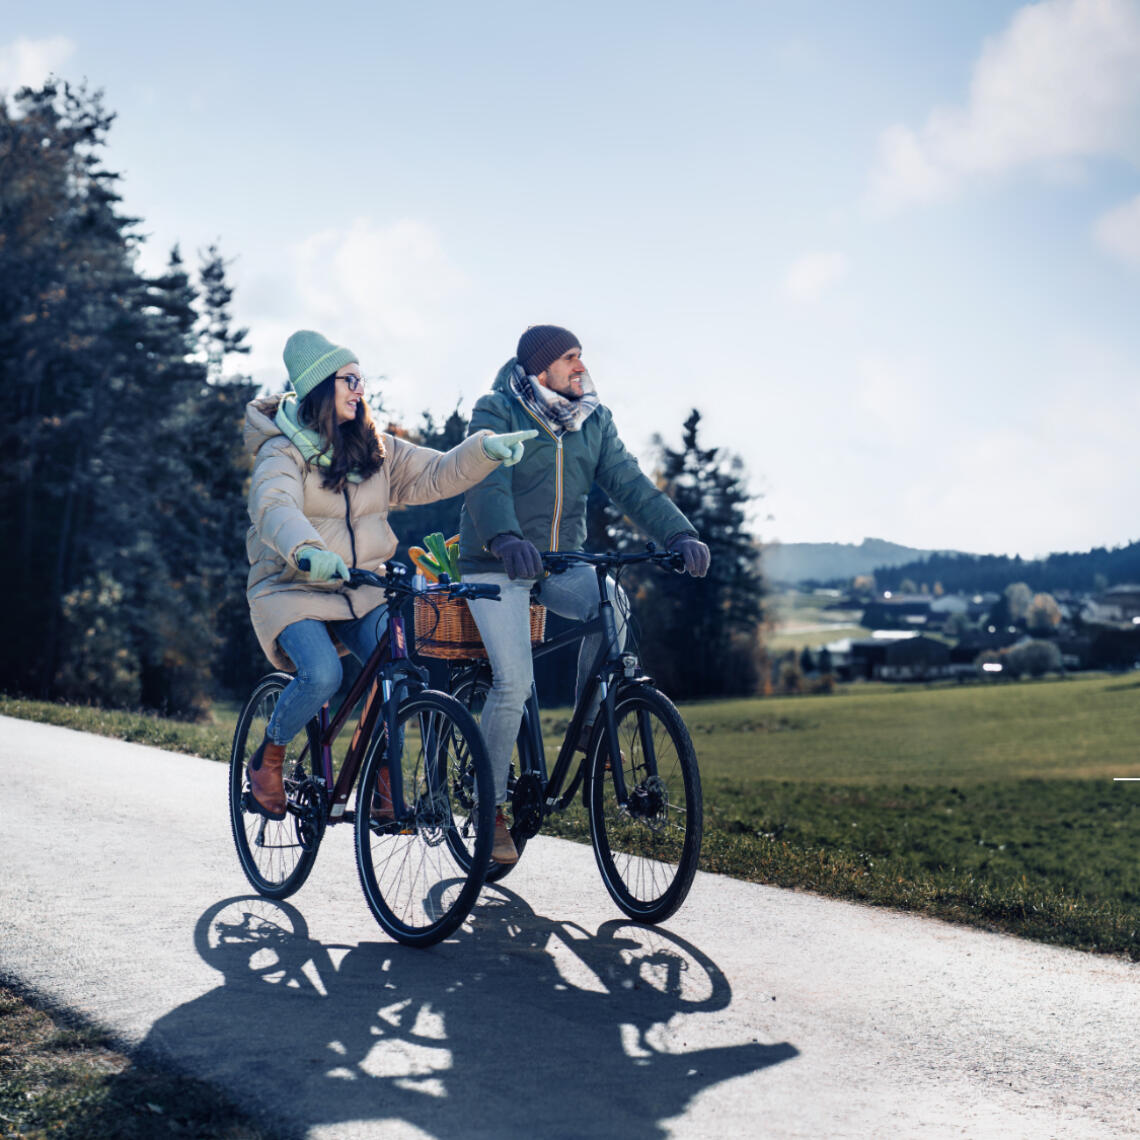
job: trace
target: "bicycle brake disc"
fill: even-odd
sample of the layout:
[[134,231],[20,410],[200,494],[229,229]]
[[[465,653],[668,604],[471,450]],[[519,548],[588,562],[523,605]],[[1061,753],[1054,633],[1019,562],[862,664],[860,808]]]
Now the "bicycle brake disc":
[[633,790],[626,806],[626,812],[630,817],[643,821],[652,831],[659,832],[667,827],[669,802],[667,785],[659,776],[651,776]]
[[437,846],[445,840],[452,821],[449,798],[445,792],[438,792],[431,794],[426,792],[418,798],[415,809],[416,830],[424,842],[429,846]]

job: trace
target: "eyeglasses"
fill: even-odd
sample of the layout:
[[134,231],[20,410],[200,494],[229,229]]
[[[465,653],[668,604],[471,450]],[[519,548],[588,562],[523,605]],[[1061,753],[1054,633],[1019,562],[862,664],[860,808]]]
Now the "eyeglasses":
[[363,377],[358,375],[348,374],[350,375],[338,376],[337,378],[345,383],[350,392],[362,391],[365,382]]

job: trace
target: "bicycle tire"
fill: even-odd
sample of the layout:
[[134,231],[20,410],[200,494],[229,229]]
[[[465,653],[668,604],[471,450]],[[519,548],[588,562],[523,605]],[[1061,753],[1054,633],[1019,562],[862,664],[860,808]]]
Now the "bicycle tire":
[[260,895],[279,900],[294,894],[305,882],[314,864],[323,827],[323,804],[306,801],[302,789],[312,774],[314,758],[319,755],[319,727],[315,719],[305,727],[309,748],[304,764],[299,759],[298,737],[288,745],[283,773],[288,805],[285,820],[273,821],[248,808],[250,797],[247,766],[262,739],[281,692],[293,679],[287,672],[266,675],[257,683],[239,714],[231,751],[228,793],[231,826],[239,861],[247,880]]
[[627,797],[625,803],[618,802],[614,772],[606,769],[609,759],[602,717],[598,719],[590,742],[591,782],[589,791],[591,840],[604,884],[621,910],[632,919],[649,924],[661,922],[678,910],[689,892],[698,864],[703,831],[703,811],[699,769],[690,736],[677,709],[665,695],[647,685],[637,685],[617,694],[615,716]]
[[[480,673],[463,679],[452,691],[452,695],[478,720],[490,685],[485,674]],[[525,708],[512,755],[510,773],[508,779],[508,802],[511,802],[517,774],[531,770],[534,766],[530,760],[530,740],[527,727],[527,712]],[[487,882],[498,882],[509,874],[517,864],[503,864],[491,862],[484,877]],[[513,822],[511,829],[512,838],[520,860],[528,841],[528,837],[519,833],[518,825]],[[453,839],[457,859],[470,858],[465,853],[467,847],[461,834],[456,834]]]
[[[395,806],[386,819],[373,818],[373,793],[382,770],[386,773],[387,732],[381,724],[371,740],[358,785],[354,829],[358,872],[366,900],[376,920],[391,937],[409,946],[425,947],[445,939],[461,925],[479,896],[493,843],[494,801],[490,764],[475,721],[457,700],[442,692],[423,690],[400,702],[397,717],[401,740],[401,769],[404,802]],[[473,774],[471,813],[474,817],[471,857],[462,864],[447,839],[450,831],[468,822],[467,810],[460,801],[457,783],[465,773]]]

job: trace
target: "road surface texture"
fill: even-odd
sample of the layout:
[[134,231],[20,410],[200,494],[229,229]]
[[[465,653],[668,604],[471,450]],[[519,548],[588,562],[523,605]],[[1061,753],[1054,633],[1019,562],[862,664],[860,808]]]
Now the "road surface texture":
[[316,1138],[693,1137],[1119,1137],[1140,1135],[1140,967],[911,916],[700,874],[682,911],[660,929],[626,923],[605,892],[588,848],[539,836],[502,886],[486,888],[471,922],[447,943],[422,952],[393,944],[373,922],[357,883],[349,827],[330,828],[310,880],[293,899],[276,904],[250,894],[231,846],[224,765],[54,727],[0,717],[0,971],[113,1030],[123,1042],[216,1085],[284,1132]]

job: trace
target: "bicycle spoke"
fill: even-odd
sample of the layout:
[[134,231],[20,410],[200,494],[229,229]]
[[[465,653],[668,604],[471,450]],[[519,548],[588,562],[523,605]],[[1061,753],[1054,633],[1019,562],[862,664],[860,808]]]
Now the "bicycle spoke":
[[[398,835],[372,825],[359,794],[357,813],[357,863],[366,896],[377,920],[396,938],[414,945],[427,945],[448,936],[467,915],[482,883],[482,868],[455,855],[457,842],[466,852],[463,839],[457,839],[457,819],[466,826],[468,808],[457,798],[466,772],[475,792],[484,791],[486,825],[467,841],[480,852],[485,865],[491,843],[491,801],[489,768],[476,726],[462,707],[444,694],[425,692],[405,701],[399,710],[401,747],[398,762],[405,792],[407,833]],[[362,787],[368,787],[382,763],[395,762],[373,746],[365,763]]]
[[[616,713],[620,772],[605,772],[605,742],[596,750],[591,804],[591,833],[596,855],[607,889],[626,913],[647,922],[660,921],[676,910],[689,890],[699,854],[701,834],[701,796],[695,754],[681,718],[666,697],[644,685],[619,698]],[[624,790],[619,800],[616,790],[620,783]]]
[[[304,791],[310,775],[296,757],[305,743],[304,739],[291,743],[286,757],[285,780],[289,809],[283,820],[270,820],[252,807],[247,772],[249,762],[263,738],[281,692],[291,679],[287,674],[273,674],[261,680],[240,714],[231,753],[229,786],[230,816],[235,845],[244,873],[255,889],[268,897],[284,898],[296,891],[304,882],[312,867],[323,822],[319,817],[320,804]],[[312,723],[306,727],[310,757],[315,755],[316,725]],[[305,827],[312,842],[302,842],[302,831]]]

